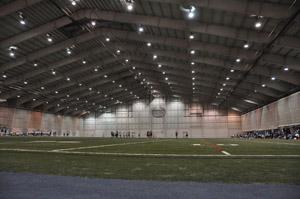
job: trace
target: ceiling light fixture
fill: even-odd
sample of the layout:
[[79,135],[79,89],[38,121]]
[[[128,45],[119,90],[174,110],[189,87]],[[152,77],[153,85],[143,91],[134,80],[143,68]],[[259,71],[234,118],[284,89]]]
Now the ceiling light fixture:
[[139,27],[138,30],[138,32],[142,33],[143,31],[144,33],[144,28],[143,27]]
[[249,43],[245,42],[243,46],[243,48],[247,49],[248,48],[250,47]]
[[196,37],[192,34],[190,34],[189,37],[190,40],[192,40]]
[[22,12],[19,12],[19,23],[23,25],[26,25],[26,21],[24,16]]
[[91,21],[91,25],[94,26],[96,26],[96,21]]

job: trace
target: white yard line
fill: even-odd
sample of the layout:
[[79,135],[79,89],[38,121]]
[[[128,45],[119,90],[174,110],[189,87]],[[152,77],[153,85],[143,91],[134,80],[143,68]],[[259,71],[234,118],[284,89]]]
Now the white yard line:
[[77,150],[84,149],[99,148],[110,147],[114,146],[131,145],[138,144],[153,143],[165,141],[169,141],[167,140],[162,140],[158,141],[153,141],[137,142],[130,142],[114,144],[100,145],[91,146],[81,147],[68,148],[60,149],[51,150],[55,152],[56,151],[62,151]]
[[226,157],[255,158],[279,157],[286,158],[300,158],[300,155],[226,155],[226,156],[219,154],[157,154],[137,153],[119,153],[99,152],[90,152],[70,151],[53,151],[29,149],[16,149],[2,148],[0,151],[6,151],[27,152],[48,153],[69,154],[73,154],[94,155],[101,155],[122,156],[127,156],[148,157],[200,157]]
[[231,154],[223,150],[224,151],[220,151],[224,154],[227,155],[231,155]]

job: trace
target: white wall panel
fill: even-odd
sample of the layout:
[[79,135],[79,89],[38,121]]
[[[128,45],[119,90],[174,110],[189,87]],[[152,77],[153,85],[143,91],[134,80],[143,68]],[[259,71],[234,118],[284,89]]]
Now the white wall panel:
[[288,126],[293,125],[300,124],[300,92],[298,92],[293,94],[263,107],[250,112],[245,114],[241,116],[242,130],[245,131],[257,130],[272,129],[277,128],[281,126]]
[[[105,113],[96,118],[94,116],[90,116],[96,120],[95,132],[103,132],[104,136],[110,136],[111,131],[127,132],[128,131],[135,132],[137,137],[139,132],[144,138],[146,136],[146,132],[152,130],[155,137],[175,137],[175,132],[179,131],[179,137],[183,136],[183,131],[189,131],[189,137],[227,137],[240,131],[241,131],[240,116],[236,115],[225,115],[224,112],[218,110],[211,107],[205,108],[198,104],[187,105],[179,101],[175,101],[167,102],[162,99],[156,99],[147,104],[146,102],[142,101],[135,102],[130,106],[125,107],[123,106],[119,107],[112,113]],[[83,121],[83,131],[88,130],[88,134],[91,134],[93,126],[87,126],[89,123],[89,118],[85,118]],[[152,110],[165,110],[165,116],[158,118],[153,116]],[[197,113],[203,113],[201,117],[196,116]]]

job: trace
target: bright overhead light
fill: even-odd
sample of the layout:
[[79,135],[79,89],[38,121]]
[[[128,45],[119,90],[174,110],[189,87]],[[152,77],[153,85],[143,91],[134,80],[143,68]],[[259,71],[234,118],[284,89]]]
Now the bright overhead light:
[[246,49],[249,48],[250,44],[249,46],[249,43],[244,43],[243,47]]
[[148,47],[151,47],[152,44],[149,42],[147,44]]
[[129,62],[128,58],[127,60],[126,58],[125,62]]
[[271,77],[271,80],[274,80],[272,81],[276,80],[276,77],[272,76],[274,77]]
[[140,32],[144,32],[144,28],[143,27],[139,27],[138,30]]
[[219,95],[221,95],[221,93],[216,93]]
[[115,80],[113,80],[112,83],[115,83]]
[[36,67],[39,65],[36,63],[34,63],[33,66]]
[[120,54],[121,51],[119,49],[115,52],[118,54]]
[[195,77],[192,77],[192,80],[195,80]]
[[160,64],[158,64],[158,68],[161,68],[163,66]]
[[235,107],[231,107],[231,109],[236,111],[241,112],[241,110]]
[[33,101],[36,101],[35,97],[34,99],[33,97]]
[[190,40],[193,40],[195,38],[193,34],[190,34],[189,37]]
[[262,27],[262,22],[259,20],[255,22],[254,27],[258,29]]
[[188,14],[188,18],[190,19],[194,18],[195,14],[193,11],[190,11]]
[[70,2],[72,3],[71,4],[74,6],[78,5],[77,4],[75,0],[74,0]]
[[245,102],[258,105],[258,103],[254,101],[246,99],[242,100],[245,101]]
[[25,25],[26,23],[27,22],[23,19],[22,18],[19,22],[21,23],[19,24]]
[[80,86],[82,86],[82,83],[77,84]]
[[93,70],[96,72],[98,72],[98,69],[96,68]]
[[285,66],[284,71],[288,71],[289,69],[290,68],[286,67]]
[[89,90],[91,91],[92,89],[90,86]]
[[2,76],[3,78],[7,78],[7,77],[4,73]]
[[234,71],[234,69],[231,69],[230,72],[233,73]]
[[56,75],[56,73],[53,69],[52,74],[52,75]]
[[223,88],[220,88],[220,91],[223,91]]
[[242,59],[238,58],[236,60],[237,63],[241,62],[241,60]]
[[120,83],[119,87],[121,88],[122,86]]
[[226,77],[226,80],[230,80],[230,77]]
[[192,74],[196,73],[194,72],[196,71],[192,70]]
[[226,86],[226,83],[221,84],[224,86]]
[[110,40],[110,38],[108,36],[105,40],[107,41],[105,42],[109,42]]
[[55,94],[58,94],[58,91],[55,91]]
[[84,61],[83,59],[82,64],[86,64],[87,63],[85,59]]
[[163,76],[166,72],[164,71],[162,72]]
[[24,16],[22,12],[19,12],[18,16],[19,14],[19,23],[23,25],[27,24],[26,23],[25,17]]
[[47,40],[50,44],[52,41],[53,41],[51,37],[48,37]]
[[69,77],[65,78],[68,80],[66,81],[70,81],[70,78]]
[[157,59],[157,55],[155,55],[157,54],[153,55],[153,59]]
[[91,21],[91,25],[94,26],[96,26],[96,21]]
[[70,49],[68,48],[67,47],[66,51],[69,56],[71,53],[72,53]]
[[137,68],[134,66],[131,68],[134,70]]
[[104,78],[107,78],[109,76],[105,75],[104,74]]
[[191,65],[195,65],[195,62],[191,62]]
[[127,10],[130,11],[134,10],[133,9],[133,4],[131,3],[130,2],[127,6]]
[[266,84],[263,84],[260,86],[265,87],[266,87]]
[[15,57],[15,53],[12,51],[9,53],[10,57]]
[[24,81],[24,84],[27,85],[29,83],[26,81]]
[[191,50],[190,53],[191,54],[195,54],[195,50]]

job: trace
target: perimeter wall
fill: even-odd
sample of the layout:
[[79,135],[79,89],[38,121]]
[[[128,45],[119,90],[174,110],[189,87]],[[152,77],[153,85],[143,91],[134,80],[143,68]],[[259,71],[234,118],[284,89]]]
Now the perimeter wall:
[[139,133],[141,137],[146,137],[146,132],[152,130],[154,137],[175,137],[175,132],[178,131],[180,137],[184,136],[183,132],[187,131],[190,137],[194,138],[199,137],[206,137],[221,138],[228,137],[241,131],[240,117],[236,112],[229,113],[226,111],[219,110],[214,107],[203,107],[199,104],[185,104],[179,101],[167,101],[157,98],[150,102],[139,101],[127,106],[120,106],[110,112],[95,116],[95,115],[83,119],[81,125],[81,136],[88,136],[111,137],[111,131],[128,132],[126,131],[135,132],[135,137],[137,137]]
[[285,126],[300,125],[300,92],[298,92],[274,102],[263,107],[247,113],[241,116],[242,131],[261,130],[272,129]]
[[0,127],[5,127],[9,128],[14,132],[22,132],[27,131],[31,132],[33,130],[41,130],[45,132],[48,131],[57,132],[57,136],[69,132],[72,136],[79,135],[80,125],[80,118],[66,116],[50,114],[46,113],[36,112],[26,110],[9,108],[4,107],[0,107]]

